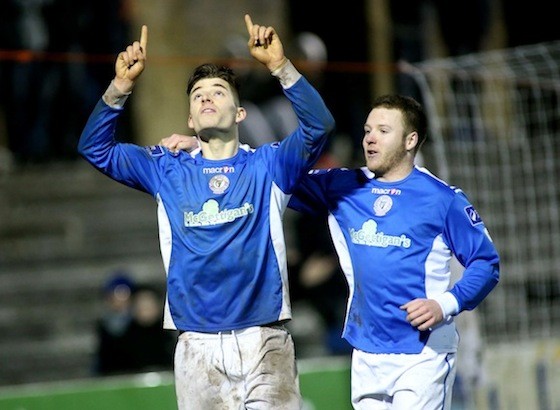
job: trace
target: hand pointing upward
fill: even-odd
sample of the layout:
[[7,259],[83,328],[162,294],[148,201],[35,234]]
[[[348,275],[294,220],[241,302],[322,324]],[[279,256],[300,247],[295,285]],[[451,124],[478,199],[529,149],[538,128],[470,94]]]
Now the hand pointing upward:
[[286,60],[282,44],[274,28],[270,26],[261,26],[253,23],[250,16],[246,13],[245,20],[249,36],[248,47],[251,54],[256,60],[267,66],[270,71],[273,71],[281,66]]
[[126,93],[130,92],[141,73],[143,72],[145,65],[147,51],[148,29],[146,25],[142,25],[140,40],[134,42],[118,55],[115,65],[115,73],[114,84],[121,92]]

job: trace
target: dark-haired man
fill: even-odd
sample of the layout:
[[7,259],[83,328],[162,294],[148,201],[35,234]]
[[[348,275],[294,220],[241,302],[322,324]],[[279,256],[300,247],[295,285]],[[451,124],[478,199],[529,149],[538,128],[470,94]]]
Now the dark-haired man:
[[175,382],[179,409],[299,409],[301,404],[293,342],[283,324],[291,318],[285,245],[281,218],[298,183],[316,161],[334,127],[334,119],[317,92],[285,57],[282,43],[273,27],[256,25],[247,14],[245,20],[249,36],[248,46],[252,56],[266,67],[279,81],[299,120],[299,127],[280,143],[268,144],[255,149],[239,144],[238,124],[248,115],[240,105],[235,77],[229,68],[206,63],[196,69],[188,83],[189,111],[188,124],[196,133],[201,148],[192,152],[172,152],[160,146],[143,147],[114,141],[114,129],[126,99],[144,68],[146,59],[147,27],[143,27],[141,38],[118,55],[116,66],[116,76],[88,120],[79,143],[79,153],[100,171],[119,182],[151,194],[157,202],[160,246],[167,277],[167,294],[164,319],[166,328],[180,330],[175,356]]

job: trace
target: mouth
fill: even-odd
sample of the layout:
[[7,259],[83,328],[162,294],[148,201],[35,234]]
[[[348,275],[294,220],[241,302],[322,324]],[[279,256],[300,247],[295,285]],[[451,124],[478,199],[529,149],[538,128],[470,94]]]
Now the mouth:
[[366,152],[366,157],[370,159],[372,159],[379,155],[379,152],[375,150],[371,149],[367,149]]
[[202,110],[201,109],[201,114],[212,114],[216,112],[215,109],[211,108],[206,108]]

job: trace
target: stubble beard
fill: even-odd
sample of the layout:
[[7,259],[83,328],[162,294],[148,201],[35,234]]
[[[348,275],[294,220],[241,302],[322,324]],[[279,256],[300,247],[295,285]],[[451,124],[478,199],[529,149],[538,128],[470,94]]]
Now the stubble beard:
[[367,164],[368,169],[375,174],[376,178],[382,177],[386,174],[395,169],[402,163],[404,162],[406,155],[406,151],[404,147],[398,151],[394,151],[389,154],[380,154],[381,158],[377,159],[373,161],[368,161]]

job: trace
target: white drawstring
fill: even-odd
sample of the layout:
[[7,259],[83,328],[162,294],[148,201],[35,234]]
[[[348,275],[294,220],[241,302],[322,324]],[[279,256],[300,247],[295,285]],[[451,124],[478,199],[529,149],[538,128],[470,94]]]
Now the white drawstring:
[[225,363],[225,357],[223,341],[223,335],[221,331],[217,333],[220,337],[220,344],[221,354],[222,364],[223,370],[226,376],[226,377],[230,378],[229,377]]

